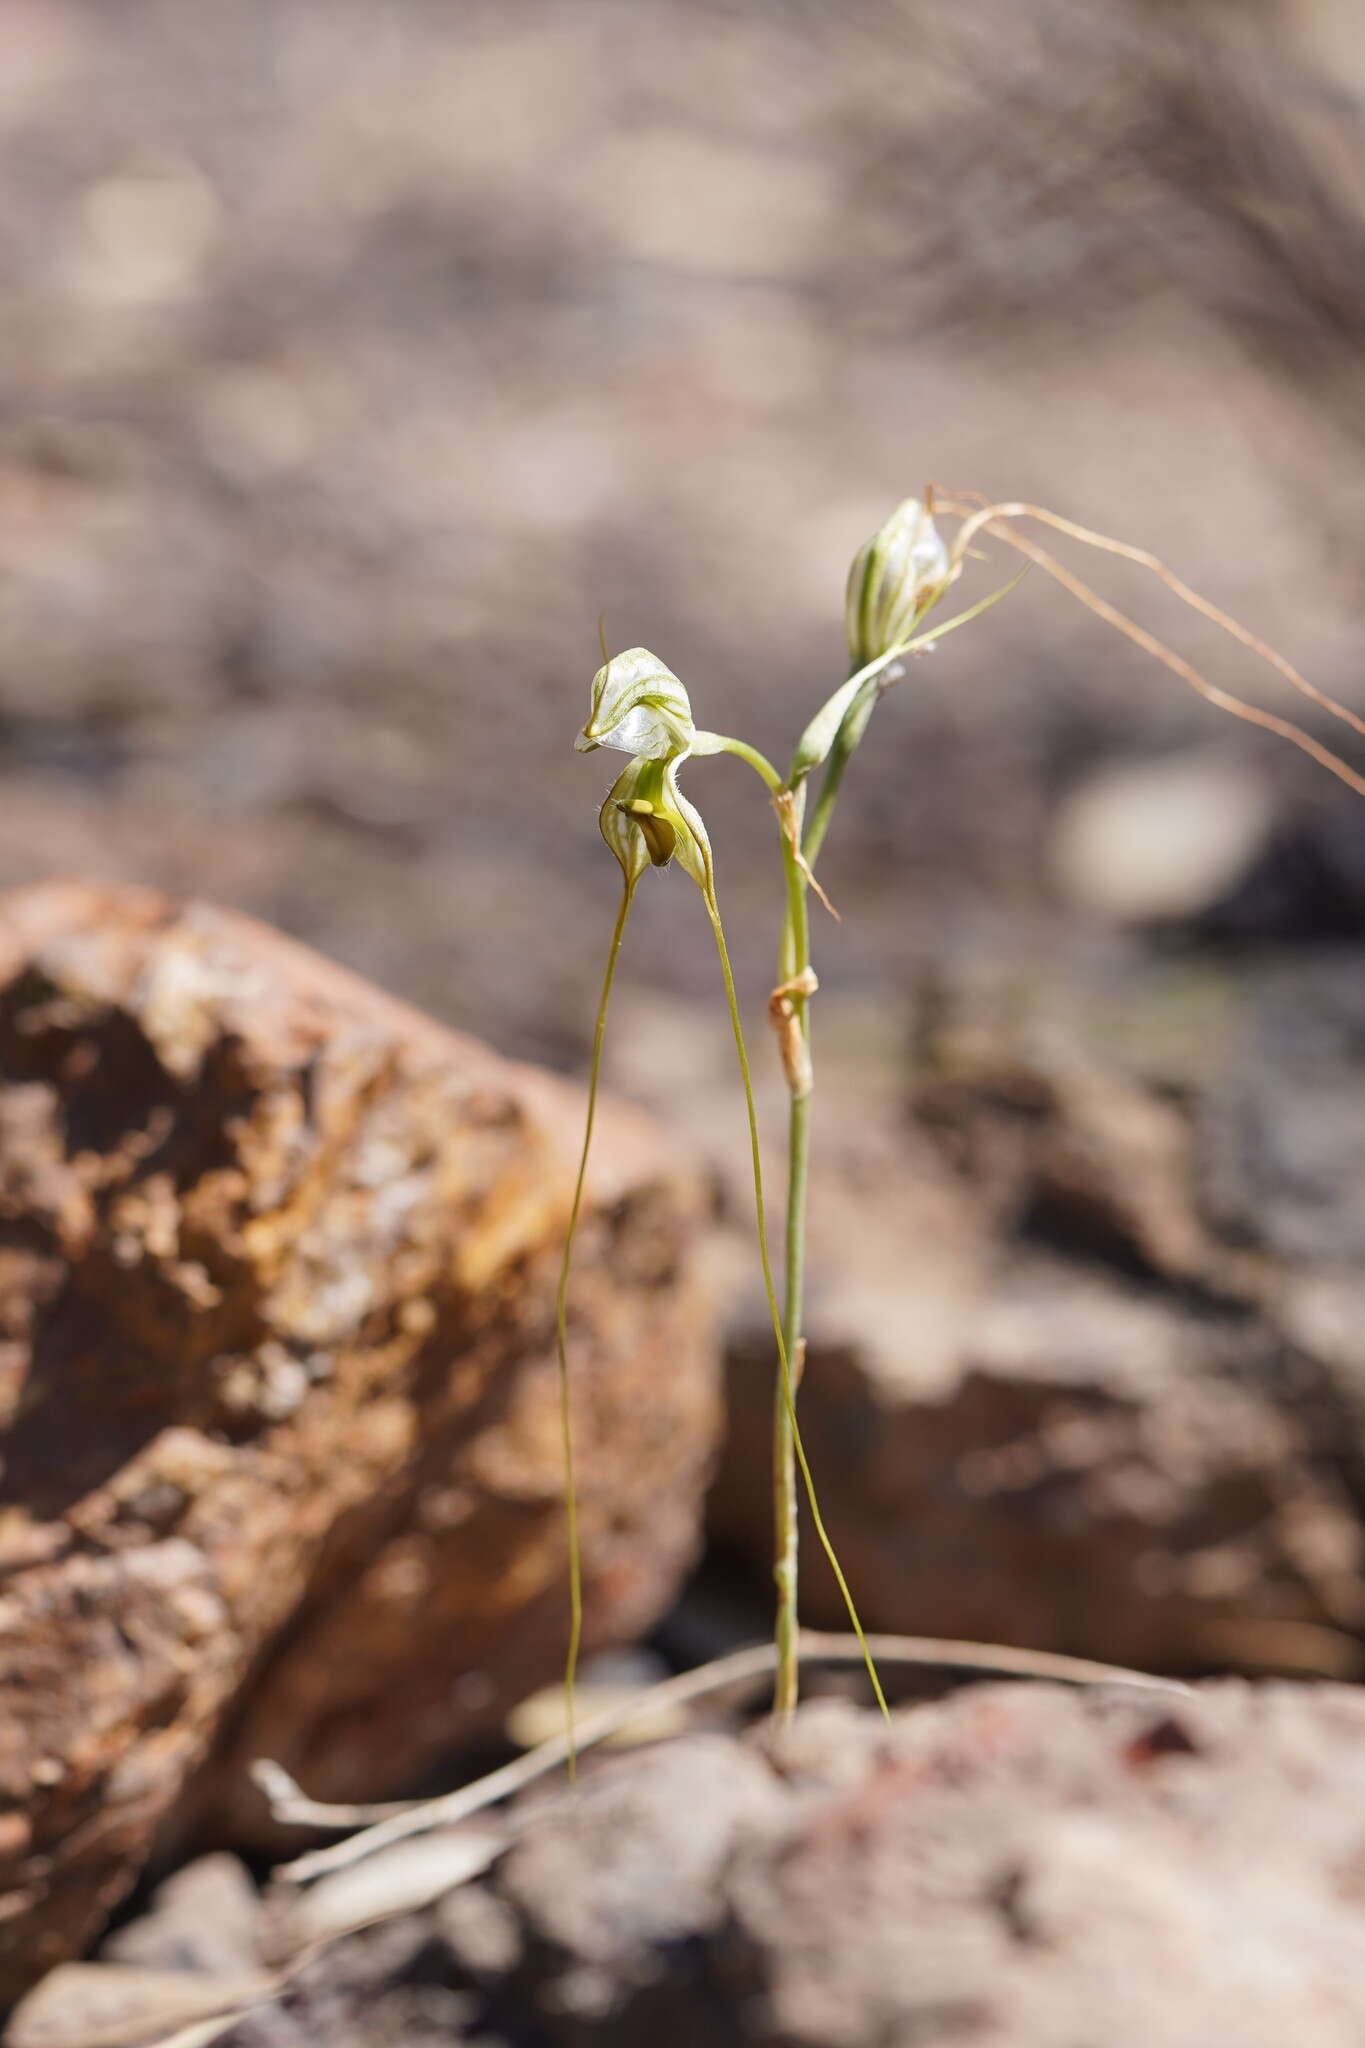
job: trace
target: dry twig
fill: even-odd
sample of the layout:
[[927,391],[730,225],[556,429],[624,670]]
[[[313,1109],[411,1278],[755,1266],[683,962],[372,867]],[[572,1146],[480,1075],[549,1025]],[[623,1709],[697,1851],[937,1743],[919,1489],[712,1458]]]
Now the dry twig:
[[[253,1776],[269,1797],[275,1819],[306,1826],[350,1826],[365,1811],[375,1820],[360,1833],[283,1865],[277,1875],[302,1884],[349,1865],[397,1841],[439,1827],[450,1827],[504,1800],[568,1761],[569,1739],[559,1735],[471,1784],[432,1800],[401,1808],[331,1807],[309,1800],[279,1766],[264,1760],[253,1765]],[[910,1665],[1081,1685],[1120,1685],[1183,1695],[1189,1691],[1182,1683],[1090,1660],[1008,1646],[889,1635],[868,1637],[867,1648],[879,1663]],[[765,1643],[746,1648],[665,1681],[583,1720],[575,1732],[578,1752],[606,1739],[641,1715],[689,1702],[730,1686],[748,1687],[771,1676],[776,1666],[776,1645]],[[802,1661],[829,1664],[862,1663],[866,1652],[855,1636],[802,1631],[798,1648]]]

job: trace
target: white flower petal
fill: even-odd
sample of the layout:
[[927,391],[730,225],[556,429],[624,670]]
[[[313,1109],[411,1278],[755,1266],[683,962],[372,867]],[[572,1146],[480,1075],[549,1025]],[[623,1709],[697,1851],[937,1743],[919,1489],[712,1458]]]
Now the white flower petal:
[[613,657],[597,674],[592,685],[589,718],[575,745],[581,750],[607,746],[643,758],[662,759],[688,750],[695,730],[687,691],[681,681],[645,648],[633,648]]

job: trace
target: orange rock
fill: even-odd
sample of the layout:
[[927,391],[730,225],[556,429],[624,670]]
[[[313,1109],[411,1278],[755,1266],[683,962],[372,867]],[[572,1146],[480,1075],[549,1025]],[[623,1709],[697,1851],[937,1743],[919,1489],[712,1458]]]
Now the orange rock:
[[[380,1795],[555,1671],[565,1635],[565,1555],[553,1330],[554,1289],[583,1104],[576,1090],[461,1038],[247,918],[130,889],[58,885],[0,897],[0,1805],[0,2000],[79,1947],[134,1876],[166,1816],[213,1813],[241,1836],[262,1825],[244,1762],[273,1754],[323,1797]],[[628,1637],[660,1610],[691,1550],[718,1418],[712,1335],[690,1264],[697,1194],[643,1116],[604,1107],[572,1300],[588,1636]]]

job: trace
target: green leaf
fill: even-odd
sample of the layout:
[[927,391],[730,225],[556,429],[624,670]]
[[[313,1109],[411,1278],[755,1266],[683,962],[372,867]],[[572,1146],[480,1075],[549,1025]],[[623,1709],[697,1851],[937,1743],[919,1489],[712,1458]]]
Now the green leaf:
[[793,758],[791,777],[793,784],[802,779],[825,760],[847,713],[860,691],[869,680],[865,671],[859,671],[834,693],[812,719],[801,736]]

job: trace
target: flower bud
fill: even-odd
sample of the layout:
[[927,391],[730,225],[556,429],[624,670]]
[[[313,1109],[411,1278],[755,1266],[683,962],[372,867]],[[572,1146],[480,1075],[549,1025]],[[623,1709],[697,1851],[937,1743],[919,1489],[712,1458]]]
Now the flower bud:
[[592,684],[589,719],[574,744],[580,752],[606,747],[651,760],[688,752],[695,731],[687,692],[680,680],[646,649],[636,647],[612,658],[597,673]]
[[912,497],[902,502],[880,530],[859,550],[850,569],[846,595],[846,627],[851,665],[856,672],[910,637],[916,621],[938,597],[949,581],[950,565],[947,550],[924,503]]

